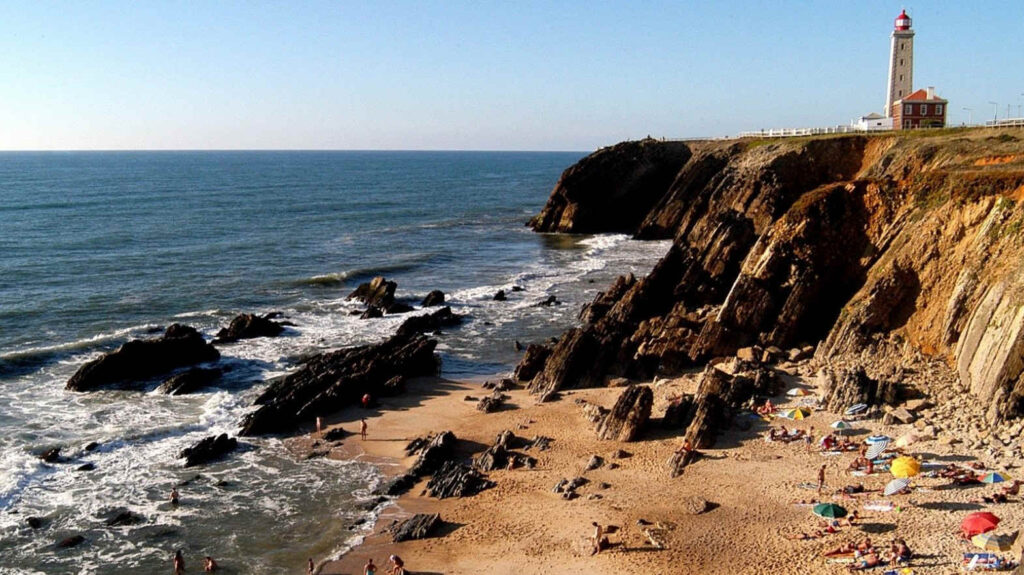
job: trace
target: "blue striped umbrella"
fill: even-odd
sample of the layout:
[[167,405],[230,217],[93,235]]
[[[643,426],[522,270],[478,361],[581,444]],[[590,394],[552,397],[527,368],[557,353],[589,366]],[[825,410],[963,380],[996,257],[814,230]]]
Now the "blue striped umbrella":
[[867,410],[868,406],[862,403],[859,403],[849,407],[845,411],[845,415],[855,415]]
[[888,443],[891,439],[891,438],[885,435],[872,435],[865,439],[865,442],[870,445],[884,442]]

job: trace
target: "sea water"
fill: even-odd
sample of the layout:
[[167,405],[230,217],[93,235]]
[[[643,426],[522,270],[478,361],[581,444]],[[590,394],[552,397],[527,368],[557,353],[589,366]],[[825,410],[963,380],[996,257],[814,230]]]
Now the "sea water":
[[[519,356],[514,344],[544,341],[576,323],[579,308],[620,273],[646,273],[667,248],[666,242],[639,242],[622,235],[578,237],[532,233],[523,223],[541,208],[561,171],[583,156],[577,153],[421,152],[72,152],[64,153],[0,153],[0,573],[152,573],[169,569],[171,553],[180,548],[196,567],[209,554],[234,573],[301,573],[307,557],[320,559],[338,554],[363,535],[349,526],[367,517],[366,503],[381,474],[367,463],[295,459],[275,437],[243,439],[242,449],[224,461],[186,470],[176,453],[210,434],[237,432],[238,423],[269,379],[288,372],[310,353],[381,340],[394,331],[406,315],[364,320],[350,314],[361,306],[344,298],[360,283],[380,274],[398,283],[397,298],[415,306],[432,289],[442,289],[454,311],[469,316],[467,322],[438,336],[444,377],[471,378],[511,371]],[[226,375],[214,386],[196,394],[170,397],[153,392],[158,380],[129,391],[66,392],[65,381],[84,363],[130,339],[150,336],[174,322],[195,326],[209,337],[238,313],[281,312],[292,325],[281,337],[248,340],[220,348]],[[37,454],[59,446],[68,463],[45,464]],[[105,522],[125,510],[141,518],[136,524],[109,526]],[[171,487],[181,483],[182,505],[172,509],[167,501]],[[55,544],[78,533],[86,542],[64,550]],[[551,294],[562,303],[548,308],[533,305]],[[492,300],[498,288],[508,291],[508,301]],[[28,527],[29,516],[44,520],[39,530]]]

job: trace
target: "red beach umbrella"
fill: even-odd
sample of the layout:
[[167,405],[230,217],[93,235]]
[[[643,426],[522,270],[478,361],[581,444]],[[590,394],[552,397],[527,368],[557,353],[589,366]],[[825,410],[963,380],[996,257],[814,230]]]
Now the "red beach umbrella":
[[1001,520],[996,516],[989,512],[975,512],[967,515],[963,520],[961,524],[961,531],[967,536],[971,536],[990,531],[995,530]]

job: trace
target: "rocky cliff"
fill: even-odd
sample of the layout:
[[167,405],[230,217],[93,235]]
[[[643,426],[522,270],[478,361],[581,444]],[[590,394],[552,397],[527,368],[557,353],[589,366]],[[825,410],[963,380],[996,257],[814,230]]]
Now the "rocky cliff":
[[789,347],[819,343],[816,356],[821,362],[858,361],[874,376],[911,355],[941,358],[988,408],[990,423],[1024,414],[1024,136],[1024,131],[978,129],[778,140],[740,140],[684,143],[634,142],[603,149],[565,171],[543,211],[529,223],[537,231],[562,232],[628,231],[640,238],[673,238],[673,246],[646,278],[620,278],[581,312],[582,325],[563,334],[542,365],[530,365],[530,388],[544,397],[562,388],[603,384],[610,375],[642,378],[674,373],[751,345]]

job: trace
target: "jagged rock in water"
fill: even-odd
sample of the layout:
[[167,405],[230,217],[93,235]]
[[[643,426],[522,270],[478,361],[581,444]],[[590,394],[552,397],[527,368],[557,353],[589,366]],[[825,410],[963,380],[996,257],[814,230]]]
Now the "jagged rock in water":
[[628,386],[619,397],[612,409],[604,418],[598,426],[597,435],[599,439],[607,440],[630,441],[637,439],[649,420],[653,403],[653,393],[648,386]]
[[334,427],[325,432],[323,436],[323,439],[330,442],[339,441],[353,434],[340,427]]
[[499,289],[492,298],[493,301],[506,301],[507,299],[506,293],[503,289]]
[[158,392],[170,395],[181,395],[190,393],[208,386],[221,377],[223,370],[216,368],[192,368],[182,373],[176,374],[162,383],[157,389]]
[[438,513],[430,514],[425,514],[419,513],[389,529],[394,543],[398,543],[403,541],[423,539],[429,537],[433,531],[443,523]]
[[42,528],[44,524],[44,520],[39,517],[31,516],[26,518],[26,522],[30,528],[34,529],[38,529]]
[[535,307],[548,307],[556,305],[560,303],[555,295],[552,295],[547,298],[534,304]]
[[191,447],[183,449],[177,457],[186,459],[184,466],[187,468],[203,464],[223,457],[238,448],[237,438],[229,437],[226,433],[215,436],[211,436],[203,439]]
[[899,386],[896,382],[879,381],[869,377],[862,366],[848,368],[842,368],[838,373],[826,368],[822,373],[825,379],[823,403],[830,411],[841,413],[850,406],[861,403],[871,406],[880,404],[895,405],[900,398]]
[[101,445],[97,442],[93,441],[84,446],[84,450],[87,452],[91,452],[98,448]]
[[361,284],[352,292],[347,297],[347,299],[355,299],[364,303],[369,307],[373,307],[385,309],[394,303],[394,296],[397,286],[396,282],[386,280],[384,277],[375,277],[370,282]]
[[433,290],[427,294],[427,296],[421,301],[421,307],[432,307],[442,305],[445,301],[445,294],[440,290]]
[[552,350],[550,346],[539,344],[529,344],[523,357],[517,365],[513,374],[513,379],[517,381],[530,381],[542,370],[547,359],[550,355]]
[[394,302],[384,308],[387,314],[392,315],[406,313],[414,311],[413,307],[407,304],[400,302]]
[[262,337],[276,337],[284,331],[284,326],[279,323],[272,321],[268,316],[259,316],[255,314],[241,314],[232,319],[228,327],[220,329],[213,340],[213,344],[220,344],[231,343],[243,339]]
[[273,382],[256,401],[259,408],[245,416],[241,423],[242,428],[240,435],[247,436],[288,431],[314,419],[318,415],[326,415],[347,405],[356,404],[367,392],[373,397],[381,396],[383,384],[396,376],[411,377],[436,374],[438,365],[433,352],[437,342],[421,335],[405,336],[396,335],[380,343],[344,349],[313,356],[299,370]]
[[126,509],[118,509],[112,511],[104,521],[105,526],[128,526],[137,524],[143,522],[145,519],[141,516],[134,513]]
[[62,462],[61,451],[62,447],[55,447],[42,452],[39,456],[40,459],[47,463],[57,463]]
[[443,431],[435,436],[420,450],[417,460],[410,469],[410,473],[418,477],[423,477],[432,474],[452,458],[457,440],[454,434],[450,431]]
[[62,540],[56,544],[56,547],[62,549],[72,548],[77,546],[85,542],[85,537],[79,534],[75,534],[77,535],[70,536]]
[[529,224],[534,230],[544,232],[593,233],[604,232],[633,233],[651,209],[665,194],[679,170],[691,156],[690,148],[682,142],[662,142],[649,139],[636,142],[626,142],[599,150],[564,171],[542,211]]
[[382,309],[375,306],[371,306],[366,309],[359,317],[362,319],[374,319],[383,317],[384,313]]
[[397,331],[397,335],[411,335],[419,333],[434,332],[438,331],[445,327],[459,326],[465,317],[453,313],[450,307],[446,306],[429,314],[411,317],[404,321]]
[[493,393],[480,399],[476,407],[480,411],[487,413],[491,413],[497,411],[501,408],[508,396],[497,390],[496,389]]
[[204,340],[201,334],[193,328],[174,323],[161,338],[129,341],[117,349],[83,365],[67,382],[66,389],[73,391],[89,391],[99,387],[127,383],[152,377],[178,368],[217,360],[220,356],[219,352]]
[[92,471],[96,469],[95,463],[88,462],[88,463],[83,464],[76,468],[76,471],[85,472]]
[[466,465],[449,460],[444,463],[441,468],[434,472],[427,485],[427,490],[431,496],[441,499],[452,497],[462,497],[471,496],[497,485],[492,481],[488,480],[485,476],[475,469]]

